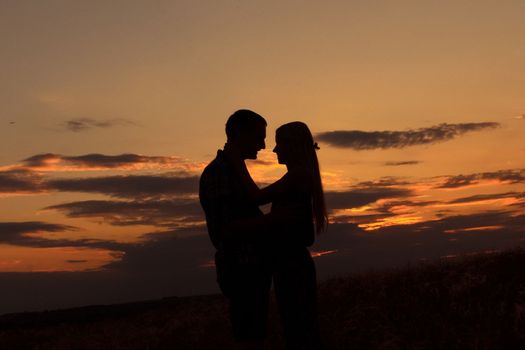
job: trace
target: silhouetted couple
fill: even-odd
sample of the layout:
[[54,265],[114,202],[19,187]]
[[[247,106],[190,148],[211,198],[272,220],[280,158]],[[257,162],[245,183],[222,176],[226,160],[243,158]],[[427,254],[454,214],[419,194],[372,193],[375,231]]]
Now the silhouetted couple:
[[[316,235],[326,227],[327,219],[316,151],[317,147],[306,124],[299,122],[287,123],[276,130],[276,146],[273,151],[277,154],[278,162],[287,166],[287,172],[280,180],[260,190],[250,176],[243,160],[257,158],[257,152],[265,148],[266,120],[251,110],[239,110],[230,116],[226,124],[227,141],[223,150],[219,150],[215,159],[205,168],[200,180],[200,201],[205,212],[209,235],[217,251],[215,257],[217,280],[222,291],[229,301],[230,315],[235,338],[239,347],[258,349],[263,347],[267,329],[269,296],[272,278],[286,343],[288,349],[316,349],[320,347],[317,313],[316,280],[315,266],[307,247],[313,244]],[[258,205],[272,203],[271,213],[264,215]]]

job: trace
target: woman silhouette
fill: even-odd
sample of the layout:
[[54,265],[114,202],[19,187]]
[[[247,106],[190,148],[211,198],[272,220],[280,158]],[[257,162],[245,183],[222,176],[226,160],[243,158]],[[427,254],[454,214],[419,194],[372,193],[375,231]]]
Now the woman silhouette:
[[243,162],[236,162],[235,167],[238,171],[242,182],[250,198],[259,204],[272,203],[270,218],[272,215],[282,218],[283,213],[289,216],[286,220],[267,221],[277,223],[270,226],[265,238],[268,248],[276,298],[282,322],[287,349],[316,349],[320,347],[317,313],[317,291],[315,266],[307,247],[314,243],[315,233],[319,233],[326,228],[327,220],[323,191],[316,150],[320,148],[314,143],[312,135],[306,124],[301,122],[292,122],[281,126],[276,131],[276,145],[273,151],[277,154],[278,162],[287,166],[287,173],[273,184],[261,189],[253,182]]

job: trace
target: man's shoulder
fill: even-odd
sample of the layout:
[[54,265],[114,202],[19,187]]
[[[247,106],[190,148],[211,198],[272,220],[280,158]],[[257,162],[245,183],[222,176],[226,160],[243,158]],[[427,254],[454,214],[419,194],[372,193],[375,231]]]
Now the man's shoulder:
[[216,157],[205,167],[201,175],[201,179],[218,174],[223,172],[228,171],[228,165],[221,151],[219,150]]
[[207,193],[216,193],[229,194],[232,190],[232,175],[230,166],[221,151],[219,150],[217,154],[217,157],[208,164],[203,171],[200,177],[200,188],[199,190],[200,194]]

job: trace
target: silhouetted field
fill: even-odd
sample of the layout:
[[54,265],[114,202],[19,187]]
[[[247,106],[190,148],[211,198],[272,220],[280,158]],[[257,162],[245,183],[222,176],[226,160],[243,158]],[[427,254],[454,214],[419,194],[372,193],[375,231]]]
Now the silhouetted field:
[[[319,285],[320,320],[324,346],[328,349],[525,349],[525,250],[513,250],[508,252],[468,256],[401,268],[348,276],[329,280]],[[106,306],[94,306],[63,310],[14,314],[0,316],[0,349],[229,349],[233,347],[225,300],[219,295],[211,295],[168,299]],[[274,302],[271,307],[268,349],[282,349],[282,336]]]

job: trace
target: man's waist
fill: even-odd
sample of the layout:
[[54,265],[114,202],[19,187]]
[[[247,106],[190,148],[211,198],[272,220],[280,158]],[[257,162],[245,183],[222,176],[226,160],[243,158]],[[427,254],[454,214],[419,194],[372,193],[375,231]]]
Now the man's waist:
[[248,263],[258,263],[262,261],[264,256],[264,252],[262,248],[254,244],[244,243],[246,244],[223,244],[217,251],[217,255],[222,257],[225,259],[233,262],[250,264]]

